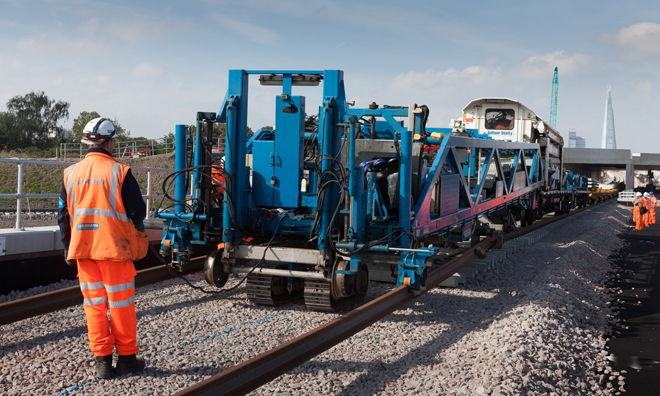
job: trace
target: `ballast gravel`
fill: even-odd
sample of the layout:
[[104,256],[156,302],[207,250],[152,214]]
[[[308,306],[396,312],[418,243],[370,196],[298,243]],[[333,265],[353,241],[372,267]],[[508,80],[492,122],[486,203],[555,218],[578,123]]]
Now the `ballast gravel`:
[[[57,226],[57,211],[51,212],[34,212],[28,213],[24,211],[21,215],[21,226],[25,228],[45,226]],[[16,212],[4,212],[0,214],[0,229],[7,229],[14,228],[16,224]]]
[[418,299],[411,305],[391,315],[294,370],[251,393],[257,395],[458,395],[613,395],[622,390],[623,384],[608,381],[611,376],[624,383],[625,376],[608,368],[607,352],[603,350],[615,319],[608,303],[610,298],[606,283],[612,269],[608,256],[623,245],[617,235],[628,226],[631,216],[629,209],[609,203],[571,217],[542,240],[521,250],[492,269],[474,278],[465,287],[454,289],[435,289]]
[[[569,218],[548,236],[498,264],[495,268],[478,275],[461,288],[432,290],[411,304],[252,393],[258,395],[373,395],[511,395],[516,394],[539,395],[613,395],[625,386],[625,373],[610,370],[603,347],[617,322],[605,284],[609,276],[615,275],[607,257],[623,244],[616,234],[629,225],[630,211],[611,202]],[[61,395],[170,395],[336,318],[338,314],[308,311],[301,302],[275,307],[256,306],[246,302],[243,285],[223,295],[204,295],[175,279],[137,289],[138,343],[148,364],[145,372],[106,380],[95,380],[82,305],[0,327],[0,395],[46,394]],[[389,291],[393,285],[371,282],[367,301]],[[196,285],[208,288],[200,274],[187,276]],[[225,288],[240,282],[234,277]]]

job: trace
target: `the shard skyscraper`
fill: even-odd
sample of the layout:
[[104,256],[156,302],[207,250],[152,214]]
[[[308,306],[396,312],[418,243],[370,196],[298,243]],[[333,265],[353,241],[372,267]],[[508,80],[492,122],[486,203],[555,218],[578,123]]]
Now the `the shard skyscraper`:
[[601,144],[601,148],[612,149],[616,149],[616,141],[614,121],[611,92],[611,88],[612,87],[608,86],[605,111],[605,115],[602,136]]

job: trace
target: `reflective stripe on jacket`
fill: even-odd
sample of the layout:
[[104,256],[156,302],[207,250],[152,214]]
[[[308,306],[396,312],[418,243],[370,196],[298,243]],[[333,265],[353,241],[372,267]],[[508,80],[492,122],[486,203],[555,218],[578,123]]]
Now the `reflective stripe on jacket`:
[[79,258],[116,261],[137,260],[145,256],[148,243],[146,236],[138,231],[126,213],[121,196],[122,185],[127,173],[130,168],[102,153],[90,152],[80,163],[68,167],[64,172],[64,182],[67,192],[67,206],[71,228],[71,238],[68,251],[68,260]]

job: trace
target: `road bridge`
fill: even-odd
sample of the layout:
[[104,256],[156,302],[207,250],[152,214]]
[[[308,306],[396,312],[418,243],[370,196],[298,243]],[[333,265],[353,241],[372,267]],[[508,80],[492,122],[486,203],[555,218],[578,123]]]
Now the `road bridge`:
[[602,171],[615,170],[626,170],[626,189],[630,189],[634,188],[634,183],[635,171],[660,170],[660,154],[650,153],[633,153],[627,149],[574,148],[564,148],[564,156],[563,160],[565,169],[598,180],[600,179]]

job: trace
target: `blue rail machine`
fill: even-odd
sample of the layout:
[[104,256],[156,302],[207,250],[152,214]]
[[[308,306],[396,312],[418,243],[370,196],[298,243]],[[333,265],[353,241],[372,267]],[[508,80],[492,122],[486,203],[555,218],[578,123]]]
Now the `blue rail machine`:
[[[187,265],[196,248],[212,249],[204,264],[207,283],[222,288],[231,273],[247,273],[247,297],[255,303],[273,305],[303,295],[308,308],[333,311],[365,297],[369,283],[369,266],[380,265],[391,270],[398,283],[415,291],[424,290],[427,272],[437,258],[438,250],[456,241],[477,240],[490,231],[478,218],[506,213],[513,207],[536,211],[537,193],[544,188],[544,153],[538,143],[506,142],[463,128],[427,128],[429,109],[424,105],[380,106],[374,103],[359,109],[345,99],[343,71],[261,70],[257,71],[229,70],[229,87],[218,113],[198,112],[194,143],[187,141],[185,124],[176,126],[176,161],[174,205],[153,215],[166,220],[160,252],[181,269]],[[281,87],[281,93],[275,95],[275,129],[268,132],[268,138],[253,139],[247,146],[248,84],[251,75],[257,75],[261,85]],[[307,112],[305,96],[293,95],[296,86],[318,86],[322,84],[322,103],[317,112]],[[224,163],[212,155],[214,123],[226,124]],[[222,190],[214,180],[214,172],[222,172],[225,181]],[[186,195],[192,182],[192,196]],[[252,154],[246,156],[248,145]]]

